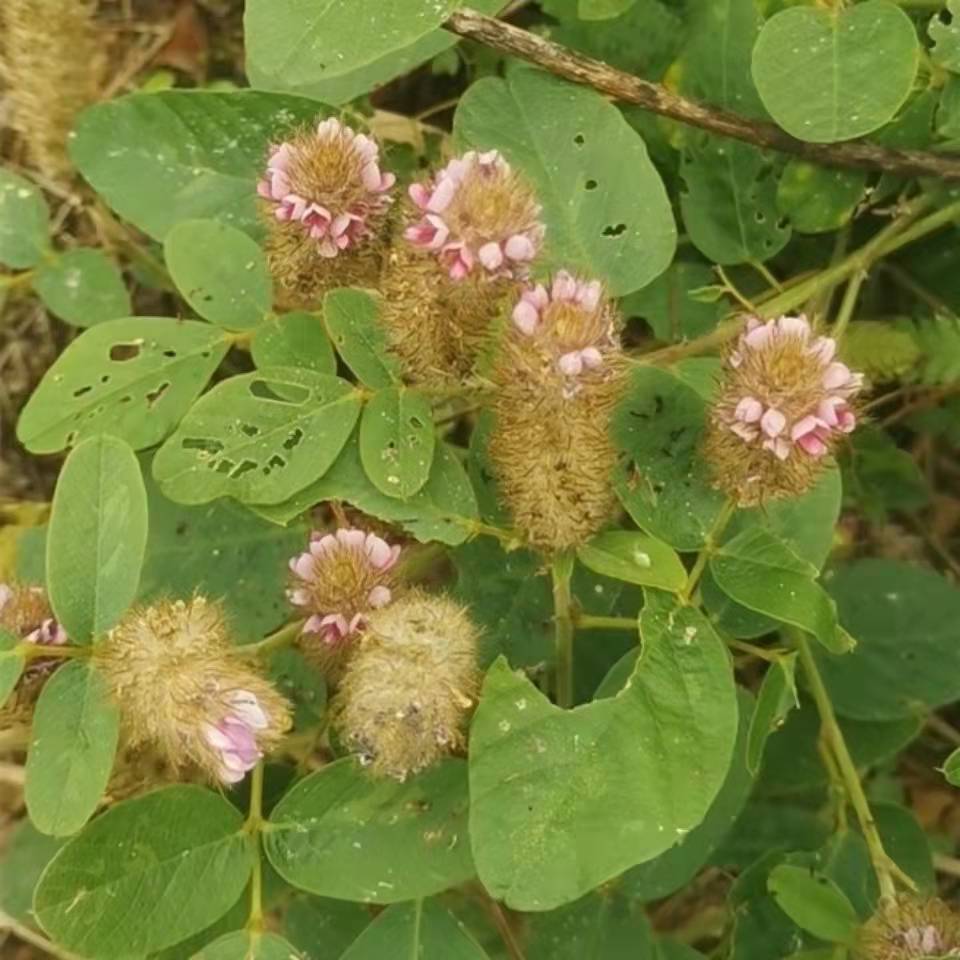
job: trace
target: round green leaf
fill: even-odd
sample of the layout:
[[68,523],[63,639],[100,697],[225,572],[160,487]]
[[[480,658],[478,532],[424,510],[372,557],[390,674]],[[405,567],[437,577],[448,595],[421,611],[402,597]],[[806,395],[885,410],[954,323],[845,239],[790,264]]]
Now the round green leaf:
[[70,146],[71,158],[84,177],[121,216],[158,240],[176,223],[189,218],[215,218],[251,233],[258,230],[255,182],[263,170],[269,144],[289,133],[292,128],[327,114],[327,108],[311,99],[247,90],[226,93],[192,90],[134,94],[94,105],[80,114]]
[[41,261],[49,250],[49,213],[42,194],[32,183],[9,170],[0,169],[0,264],[16,269],[32,268]]
[[866,559],[839,569],[826,584],[836,602],[841,621],[859,643],[853,653],[841,658],[817,654],[820,668],[837,711],[846,716],[866,720],[891,720],[919,713],[960,699],[960,646],[957,642],[956,625],[960,620],[960,591],[936,573],[906,563],[883,559]]
[[281,937],[271,933],[252,933],[245,931],[238,931],[224,935],[195,954],[190,960],[300,960],[301,956],[292,945]]
[[116,805],[88,825],[57,854],[43,874],[34,899],[34,913],[45,931],[64,948],[98,960],[117,960],[160,950],[203,930],[225,913],[236,902],[248,881],[256,852],[250,835],[242,831],[243,816],[221,796],[197,786],[179,784]]
[[213,220],[189,220],[178,224],[165,235],[164,256],[170,275],[183,297],[200,316],[228,330],[248,330],[261,324],[272,307],[272,281],[265,257],[257,244],[239,229]]
[[281,366],[300,367],[331,375],[336,373],[336,358],[320,317],[314,314],[303,312],[296,312],[273,317],[259,327],[252,337],[251,354],[258,368]]
[[430,895],[468,880],[474,874],[467,837],[466,816],[468,804],[466,766],[461,760],[449,760],[403,783],[371,778],[352,757],[346,757],[299,782],[274,808],[265,837],[265,849],[272,865],[290,884],[318,895],[365,902],[390,903]]
[[919,61],[919,46],[914,26],[905,12],[889,0],[869,0],[846,8],[799,6],[780,11],[763,25],[754,50],[752,72],[763,102],[775,120],[791,135],[809,142],[832,142],[865,135],[887,123],[905,101],[912,88]]
[[73,660],[60,666],[42,689],[35,711],[26,770],[25,798],[31,821],[41,832],[57,836],[70,835],[80,829],[99,805],[112,770],[119,732],[119,713],[100,674],[88,663]]
[[409,904],[398,904],[383,912],[360,936],[342,956],[340,960],[432,960],[487,960],[487,955],[462,924],[437,902],[417,900]]
[[101,322],[127,316],[131,313],[130,299],[121,274],[115,263],[100,250],[79,248],[58,255],[41,266],[34,281],[34,287],[50,311],[67,322],[79,327],[89,327]]
[[225,494],[252,503],[280,503],[312,483],[333,464],[352,431],[361,409],[361,395],[349,382],[305,369],[277,367],[230,378],[217,385],[195,404],[179,427],[156,454],[152,470],[164,494],[179,502],[190,504],[205,503]]
[[105,322],[86,331],[73,341],[50,368],[24,409],[17,426],[18,439],[33,453],[55,453],[87,436],[108,433],[121,437],[137,450],[161,442],[199,394],[225,354],[228,344],[221,331],[204,323],[163,318],[136,317]]
[[324,299],[324,319],[331,339],[347,365],[363,384],[374,389],[386,388],[400,381],[400,372],[398,360],[387,350],[385,333],[379,322],[379,309],[376,297],[369,291],[351,288],[342,288],[329,292]]
[[828,169],[797,160],[791,160],[785,167],[777,185],[776,202],[781,213],[788,217],[794,228],[801,233],[819,233],[837,230],[849,221],[864,195],[867,177],[866,172]]
[[470,742],[470,837],[478,873],[489,894],[518,910],[547,910],[571,901],[625,869],[657,857],[703,821],[728,772],[738,727],[736,696],[728,654],[707,620],[694,607],[676,607],[669,596],[651,591],[641,615],[643,654],[630,680],[617,696],[565,711],[553,706],[525,676],[511,671],[502,657],[489,669],[472,726]]
[[433,460],[436,438],[430,402],[425,395],[403,387],[392,387],[378,392],[368,401],[361,419],[359,435],[359,448],[361,460],[366,474],[379,491],[391,497],[406,499],[418,492],[428,480]]
[[600,533],[578,549],[577,556],[581,563],[589,569],[614,579],[645,586],[654,587],[673,592],[681,591],[687,580],[687,572],[680,559],[670,547],[658,540],[636,532],[619,530]]
[[639,134],[627,123],[619,110],[596,91],[572,85],[540,71],[526,69],[511,71],[505,80],[487,77],[472,85],[461,99],[455,117],[455,135],[461,144],[485,151],[495,147],[525,173],[537,191],[547,229],[542,265],[546,270],[573,269],[604,280],[610,293],[618,297],[644,286],[668,268],[676,248],[676,228],[667,193]]
[[859,917],[849,900],[834,882],[824,875],[814,873],[808,868],[784,863],[772,869],[768,879],[768,888],[783,911],[800,927],[822,940],[850,945],[854,942],[860,923]]
[[115,438],[103,435],[87,439],[70,453],[59,476],[53,500],[46,547],[46,584],[52,609],[74,643],[85,643],[114,626],[136,597],[146,544],[148,519],[146,493],[138,461],[129,446]]

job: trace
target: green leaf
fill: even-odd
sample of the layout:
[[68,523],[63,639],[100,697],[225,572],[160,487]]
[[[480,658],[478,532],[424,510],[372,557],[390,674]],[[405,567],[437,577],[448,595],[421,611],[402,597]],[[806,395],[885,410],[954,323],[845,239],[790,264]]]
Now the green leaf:
[[712,488],[700,451],[705,414],[703,399],[692,389],[667,372],[653,367],[639,366],[633,371],[625,398],[614,414],[611,430],[614,441],[629,457],[615,483],[618,496],[637,525],[678,550],[697,550],[702,546],[725,502],[724,496]]
[[776,201],[779,211],[789,218],[794,229],[802,233],[822,233],[836,230],[849,222],[864,195],[867,177],[866,172],[829,169],[798,160],[791,160],[786,165],[777,185]]
[[854,641],[838,623],[835,604],[815,580],[817,569],[800,558],[780,539],[760,528],[746,530],[721,546],[711,557],[709,568],[718,586],[733,599],[749,609],[795,626],[812,634],[825,647],[835,653],[844,653],[852,649]]
[[43,687],[35,709],[26,772],[25,798],[31,821],[41,832],[57,836],[71,835],[83,826],[99,805],[112,770],[119,734],[119,713],[100,674],[88,663],[73,661],[61,665]]
[[444,443],[437,447],[429,480],[417,494],[405,501],[386,496],[374,487],[364,472],[356,443],[350,443],[330,470],[320,479],[289,501],[274,507],[258,507],[260,514],[278,523],[287,523],[321,501],[342,500],[379,519],[398,524],[414,537],[423,542],[434,540],[450,545],[462,544],[471,533],[471,524],[477,520],[478,512],[476,497],[469,480],[453,448]]
[[33,286],[49,310],[65,321],[79,327],[88,327],[104,321],[128,316],[131,311],[130,298],[120,272],[115,263],[100,250],[85,248],[78,248],[57,255],[39,267]]
[[283,934],[311,960],[320,960],[327,955],[338,958],[370,923],[371,917],[369,907],[358,903],[310,896],[302,894],[292,897],[283,919]]
[[87,439],[72,451],[61,470],[53,500],[46,550],[46,584],[52,609],[74,643],[86,643],[114,626],[136,597],[146,544],[148,520],[146,494],[139,464],[131,449],[122,441],[106,435]]
[[250,232],[257,229],[256,182],[264,167],[269,144],[296,126],[326,115],[329,109],[310,99],[243,90],[223,93],[190,90],[131,95],[93,105],[79,116],[70,146],[71,157],[80,172],[115,211],[158,241],[180,220],[210,217]]
[[379,308],[377,298],[369,291],[351,288],[344,288],[330,291],[324,298],[324,318],[331,340],[347,365],[363,384],[373,389],[384,389],[400,382],[400,370],[398,360],[387,351],[385,332],[379,323]]
[[65,841],[61,838],[52,837],[37,831],[27,819],[21,819],[12,829],[8,835],[0,862],[0,912],[29,927],[35,926],[32,908],[34,890],[41,875],[47,864],[63,845]]
[[556,707],[524,676],[511,671],[502,657],[489,669],[472,726],[470,745],[470,834],[478,875],[490,894],[515,909],[544,911],[571,901],[629,867],[658,856],[702,821],[727,775],[737,730],[737,710],[731,669],[726,650],[704,617],[692,607],[677,607],[663,594],[649,593],[640,621],[644,652],[628,685],[613,699],[596,701],[567,712]]
[[73,341],[53,364],[23,410],[17,427],[18,437],[32,453],[55,453],[86,437],[106,432],[121,437],[138,450],[162,441],[197,397],[225,354],[228,344],[222,332],[203,323],[165,318],[136,317],[105,322],[86,331]]
[[102,960],[118,960],[162,949],[208,927],[234,904],[250,878],[255,852],[251,836],[243,831],[243,816],[223,797],[195,785],[176,785],[116,805],[97,818],[61,850],[46,869],[35,894],[34,911],[41,925],[63,948]]
[[412,903],[395,905],[382,913],[360,936],[342,956],[341,960],[416,960],[487,960],[487,956],[461,923],[439,904],[431,900],[417,900]]
[[223,936],[194,954],[193,960],[300,960],[301,956],[292,945],[281,937],[271,933],[251,933],[244,931],[237,931]]
[[768,879],[768,888],[781,908],[797,925],[822,940],[850,945],[855,942],[860,920],[850,901],[833,881],[804,867],[782,864],[772,870]]
[[0,169],[0,264],[16,269],[26,269],[36,266],[47,255],[50,246],[49,235],[49,213],[41,192],[29,181],[9,170]]
[[346,757],[307,777],[292,788],[274,808],[265,835],[265,849],[272,865],[289,884],[318,895],[375,903],[390,903],[430,895],[461,883],[474,875],[465,823],[468,804],[466,763],[453,758],[403,783],[370,777],[353,757]]
[[461,99],[455,117],[455,135],[460,144],[478,149],[500,148],[509,161],[525,173],[538,192],[547,229],[542,269],[572,268],[604,280],[611,295],[622,296],[645,285],[667,270],[676,248],[676,228],[664,186],[648,156],[644,142],[613,105],[592,89],[577,87],[537,70],[517,69],[504,80],[488,77],[473,84]]
[[792,709],[799,706],[795,676],[797,654],[793,652],[778,658],[768,668],[758,693],[756,707],[751,720],[748,740],[747,767],[753,775],[757,773],[769,735],[781,726]]
[[751,261],[766,261],[782,250],[790,239],[791,231],[777,211],[777,178],[771,174],[772,160],[750,145],[701,134],[684,149],[680,173],[686,188],[679,196],[683,220],[695,246],[709,259],[721,264],[735,264]]
[[302,367],[320,373],[332,375],[336,373],[336,358],[320,317],[306,312],[296,312],[271,318],[259,327],[252,337],[251,354],[258,368],[278,366]]
[[658,960],[650,924],[644,913],[618,889],[592,892],[575,902],[550,912],[533,914],[525,918],[526,940],[524,954],[525,960],[613,960],[617,958],[634,958],[638,960]]
[[361,461],[368,477],[380,492],[394,498],[407,499],[417,493],[428,480],[434,456],[436,437],[430,402],[424,394],[402,387],[392,387],[376,392],[364,408],[359,431],[359,449]]
[[960,646],[956,641],[956,625],[960,620],[960,590],[934,572],[904,562],[869,558],[841,568],[826,582],[845,626],[858,640],[857,648],[848,657],[838,658],[815,653],[826,684],[838,713],[863,720],[892,720],[922,713],[960,699]]
[[291,609],[285,594],[289,573],[286,560],[303,549],[309,529],[301,523],[286,529],[259,518],[240,505],[226,499],[199,506],[178,505],[161,494],[151,476],[146,477],[149,512],[149,529],[146,558],[137,599],[148,602],[163,597],[188,599],[196,592],[222,600],[234,639],[239,643],[254,642],[289,618]]
[[269,77],[271,85],[301,87],[335,81],[347,74],[368,68],[387,55],[408,47],[437,29],[458,5],[457,0],[395,0],[386,6],[378,0],[354,0],[349,4],[330,2],[317,4],[314,0],[251,0],[246,7],[244,24],[248,56],[260,73]]
[[778,124],[795,137],[810,142],[833,142],[865,135],[887,123],[907,99],[913,85],[919,61],[919,47],[915,30],[906,12],[887,0],[871,0],[840,10],[804,6],[782,10],[770,18],[761,29],[753,55],[753,76],[765,106]]
[[933,42],[931,57],[937,65],[953,72],[960,72],[960,2],[956,0],[947,0],[946,11],[937,13],[931,18],[927,32]]
[[179,223],[165,235],[164,256],[170,275],[183,297],[200,316],[228,330],[235,331],[247,330],[259,326],[272,308],[272,281],[265,257],[257,244],[238,228],[213,220],[189,220]]
[[578,16],[584,20],[602,20],[611,19],[619,16],[631,8],[638,0],[578,0]]
[[614,579],[644,586],[654,587],[676,593],[683,588],[687,580],[687,572],[676,553],[664,543],[640,533],[619,530],[600,533],[578,549],[577,556],[581,563],[589,569]]
[[301,368],[277,367],[233,377],[218,384],[191,409],[178,428],[157,453],[152,467],[164,494],[181,503],[200,504],[224,495],[252,503],[281,503],[323,475],[336,459],[352,431],[361,409],[361,395],[349,382]]
[[941,769],[947,782],[954,786],[960,787],[960,746],[949,755]]
[[16,649],[19,643],[19,637],[0,627],[0,709],[14,689],[19,679],[25,663],[25,657]]

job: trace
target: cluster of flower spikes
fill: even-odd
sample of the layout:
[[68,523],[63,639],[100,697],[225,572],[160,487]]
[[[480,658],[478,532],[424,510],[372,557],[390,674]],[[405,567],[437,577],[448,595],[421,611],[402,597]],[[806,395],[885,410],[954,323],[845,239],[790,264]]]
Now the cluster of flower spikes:
[[[0,583],[0,630],[9,633],[20,642],[46,646],[57,646],[67,644],[67,633],[55,618],[44,591],[40,587]],[[31,660],[30,666],[24,672],[6,704],[0,705],[0,729],[11,728],[28,722],[44,679],[58,661],[53,659]]]
[[498,388],[492,403],[495,417],[489,448],[504,500],[510,509],[515,523],[531,545],[547,553],[580,545],[609,521],[617,506],[612,481],[618,455],[610,437],[610,419],[623,390],[624,363],[618,334],[619,318],[598,281],[587,281],[560,270],[548,287],[538,284],[524,288],[512,310],[512,322],[499,347],[491,375]]
[[884,902],[861,930],[854,949],[854,960],[944,960],[951,957],[960,957],[960,916],[942,901],[937,899],[920,900],[914,897],[903,897],[893,902]]
[[379,147],[374,139],[351,129],[336,118],[325,119],[312,128],[302,129],[286,140],[271,146],[263,178],[256,185],[262,215],[267,227],[266,253],[283,307],[308,308],[318,306],[324,293],[333,287],[355,285],[376,286],[380,271],[383,233],[392,199],[390,195],[396,176],[381,169]]
[[404,217],[389,250],[381,282],[384,299],[381,317],[391,348],[396,353],[409,380],[416,382],[443,382],[469,376],[487,343],[493,323],[514,301],[542,245],[545,229],[535,191],[496,150],[482,153],[471,151],[455,158],[428,180],[411,184]]
[[477,633],[463,609],[442,597],[414,591],[399,593],[395,579],[395,568],[401,549],[374,533],[355,528],[340,528],[334,533],[313,533],[307,550],[290,559],[294,582],[288,594],[292,603],[307,616],[301,641],[306,654],[322,667],[334,691],[331,708],[336,729],[344,743],[357,752],[374,774],[402,779],[462,745],[462,731],[477,683]]
[[240,781],[265,753],[275,747],[291,724],[289,703],[258,672],[234,654],[221,605],[197,595],[190,600],[162,601],[130,611],[94,649],[93,658],[121,712],[123,748],[156,756],[175,776],[196,775],[209,781],[230,784]]
[[854,429],[857,417],[852,402],[862,385],[862,378],[836,359],[836,342],[830,337],[816,335],[806,317],[783,316],[766,322],[750,317],[732,350],[727,353],[724,373],[706,430],[705,457],[713,472],[715,485],[743,506],[798,496],[812,487],[823,470],[826,456],[834,450],[840,438]]

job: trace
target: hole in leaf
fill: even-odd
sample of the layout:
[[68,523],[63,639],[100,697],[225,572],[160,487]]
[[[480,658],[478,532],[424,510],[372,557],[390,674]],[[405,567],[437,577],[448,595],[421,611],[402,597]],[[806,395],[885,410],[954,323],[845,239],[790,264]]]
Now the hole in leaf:
[[209,455],[213,455],[219,453],[223,448],[223,443],[215,439],[209,438],[196,438],[186,437],[181,442],[181,447],[185,450],[192,450],[201,451]]
[[278,454],[273,454],[263,468],[264,475],[268,475],[275,469],[283,469],[286,465],[286,460]]
[[423,429],[424,425],[423,421],[419,417],[415,416],[410,416],[409,422],[412,427],[416,429]]
[[754,218],[758,224],[763,224],[766,219],[765,214],[759,210],[755,212]]
[[290,451],[297,447],[301,442],[304,436],[303,431],[299,428],[295,428],[283,442],[283,447],[288,451]]
[[110,359],[117,362],[121,362],[133,359],[139,356],[141,348],[140,343],[134,342],[132,343],[120,343],[112,345],[109,352]]
[[103,384],[107,384],[110,380],[111,379],[109,374],[103,374],[100,379],[101,383]]
[[253,424],[245,423],[240,423],[240,431],[249,437],[254,437],[258,435],[260,431],[260,428]]
[[77,389],[73,393],[74,398],[78,398],[88,393],[93,389],[92,385],[87,385]]
[[231,478],[238,479],[250,471],[255,470],[258,465],[256,461],[245,459],[230,474]]
[[626,230],[628,226],[624,223],[620,223],[615,225],[609,225],[602,230],[602,235],[606,237],[620,237]]
[[173,349],[167,349],[162,352],[162,356],[169,358],[175,358],[177,355],[177,351]]
[[296,384],[277,382],[271,383],[267,381],[258,379],[251,382],[249,389],[251,395],[259,399],[289,404],[302,404],[306,402],[311,394],[309,390]]
[[576,145],[581,146],[585,144],[585,138],[582,133],[578,133],[578,134],[574,136],[573,140]]
[[231,474],[235,466],[234,461],[224,458],[216,463],[215,469],[216,473],[228,475]]
[[146,394],[147,407],[151,408],[156,405],[165,394],[170,386],[170,382],[163,382],[154,389]]
[[593,179],[588,179],[585,183],[585,188],[588,192],[596,189],[598,185],[597,181]]

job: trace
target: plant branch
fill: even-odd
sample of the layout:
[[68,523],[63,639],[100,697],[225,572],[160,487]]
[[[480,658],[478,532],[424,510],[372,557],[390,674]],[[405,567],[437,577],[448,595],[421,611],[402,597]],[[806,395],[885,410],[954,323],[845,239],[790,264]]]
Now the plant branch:
[[555,632],[556,667],[555,693],[557,705],[565,709],[570,708],[573,703],[573,649],[574,627],[572,607],[571,582],[574,558],[572,553],[567,552],[560,555],[552,562],[551,569],[553,588]]
[[960,180],[960,156],[954,154],[891,149],[864,141],[822,144],[798,140],[773,124],[748,118],[677,95],[661,85],[624,72],[522,29],[470,9],[463,9],[451,15],[444,26],[451,32],[535,64],[565,79],[588,86],[616,99],[715,134],[793,155],[824,166],[878,170],[902,176],[931,176],[949,180]]
[[255,857],[251,879],[251,887],[250,908],[246,928],[252,935],[256,936],[263,932],[262,875],[260,835],[263,822],[262,811],[264,767],[262,761],[254,767],[250,783],[249,813],[243,829],[251,835],[256,846]]
[[895,877],[910,889],[916,889],[912,879],[904,873],[886,852],[871,811],[857,770],[842,733],[828,693],[810,648],[808,638],[800,631],[791,631],[792,636],[821,720],[823,742],[833,756],[846,794],[855,812],[867,846],[883,899],[894,899],[896,895]]

